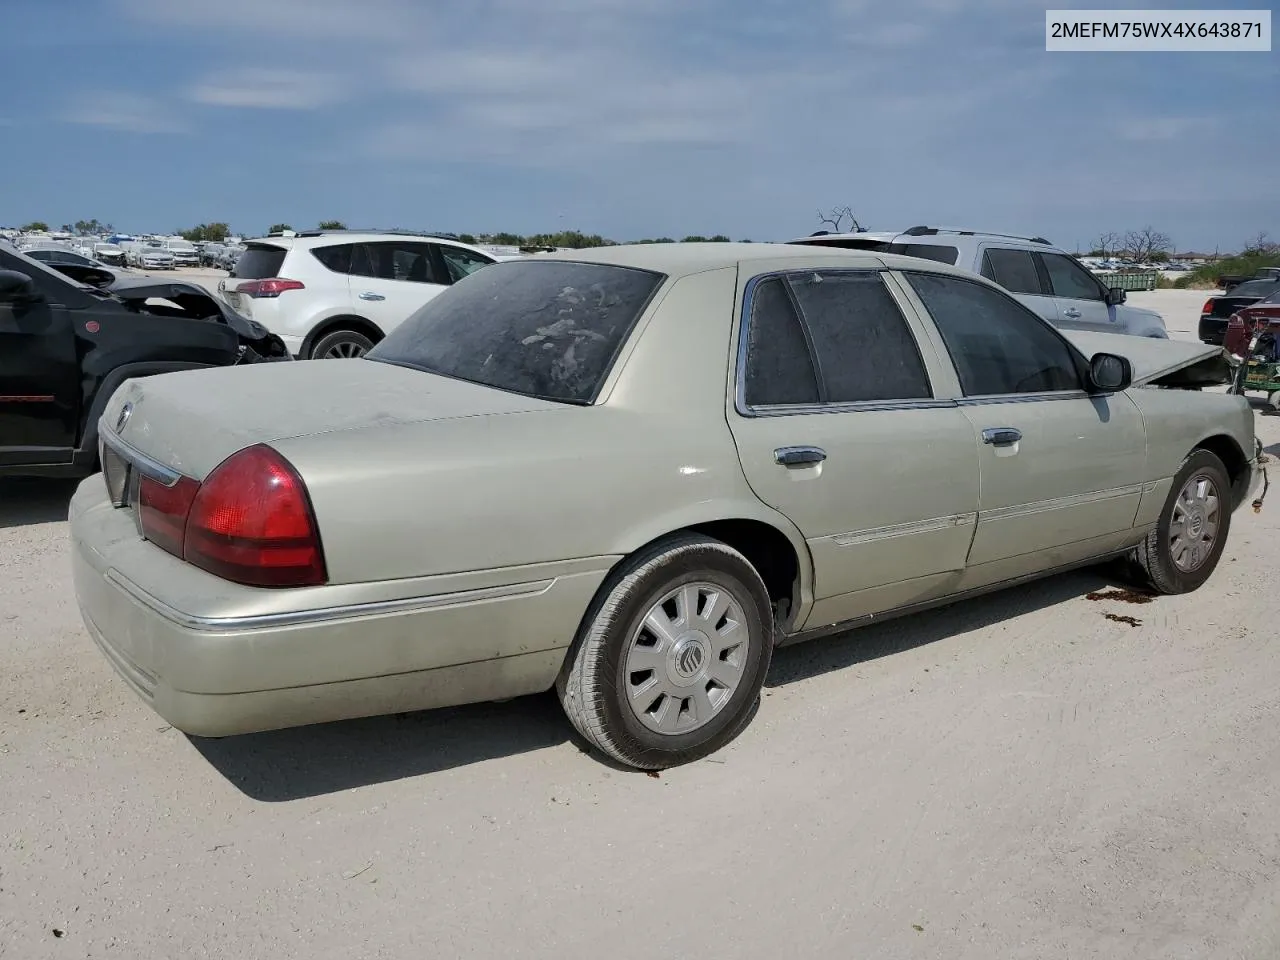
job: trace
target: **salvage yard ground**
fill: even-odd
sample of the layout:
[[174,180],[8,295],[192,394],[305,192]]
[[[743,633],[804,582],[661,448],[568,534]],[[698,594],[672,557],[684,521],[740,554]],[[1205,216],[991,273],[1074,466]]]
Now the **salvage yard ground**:
[[[1272,578],[1280,568],[1280,502],[1237,513],[1221,568],[1200,593],[1135,605],[1098,572],[1074,574],[777,653],[759,715],[743,736],[709,760],[652,777],[614,770],[576,748],[553,696],[215,741],[192,741],[164,725],[113,673],[82,630],[70,585],[65,516],[70,483],[0,481],[0,932],[0,957],[459,957],[940,958],[1258,958],[1280,956],[1280,662],[1273,639],[1280,607]],[[1130,296],[1164,313],[1172,336],[1193,339],[1203,292],[1168,290]],[[1280,454],[1280,421],[1258,403],[1258,432],[1273,455]],[[215,287],[220,273],[181,271]]]

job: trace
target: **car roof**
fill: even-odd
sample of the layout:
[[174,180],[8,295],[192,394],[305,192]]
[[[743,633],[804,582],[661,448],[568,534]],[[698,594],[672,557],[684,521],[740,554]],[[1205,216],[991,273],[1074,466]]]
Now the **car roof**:
[[300,231],[291,236],[273,234],[259,237],[247,238],[242,242],[246,245],[251,244],[269,245],[288,250],[295,248],[308,249],[315,247],[348,243],[379,242],[406,240],[417,242],[437,242],[483,254],[489,258],[494,255],[475,245],[465,243],[451,237],[434,234],[382,231],[333,230],[329,231]]
[[528,257],[523,260],[554,260],[613,264],[658,272],[675,277],[764,260],[796,260],[798,266],[817,260],[829,265],[833,261],[845,261],[850,267],[906,269],[924,269],[970,277],[967,272],[931,260],[883,253],[782,243],[689,242],[683,243],[621,244],[610,246],[560,251]]

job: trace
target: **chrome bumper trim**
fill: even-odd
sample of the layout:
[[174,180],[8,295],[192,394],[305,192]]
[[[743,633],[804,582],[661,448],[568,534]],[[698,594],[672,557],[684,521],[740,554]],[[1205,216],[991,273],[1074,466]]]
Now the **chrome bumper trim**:
[[555,578],[544,580],[419,597],[236,617],[209,617],[185,613],[160,600],[114,571],[109,569],[104,577],[139,603],[178,626],[200,632],[237,632],[276,627],[310,625],[342,620],[394,614],[404,614],[487,601],[540,595],[547,592],[556,582]]

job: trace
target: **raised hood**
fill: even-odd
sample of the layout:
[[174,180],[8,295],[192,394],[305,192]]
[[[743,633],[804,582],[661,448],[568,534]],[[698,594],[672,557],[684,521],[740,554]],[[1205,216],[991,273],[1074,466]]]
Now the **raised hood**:
[[1152,385],[1182,387],[1196,387],[1209,386],[1229,382],[1231,370],[1228,354],[1221,347],[1190,341],[1128,336],[1119,334],[1061,330],[1062,334],[1076,346],[1087,358],[1101,352],[1116,354],[1127,358],[1133,367],[1133,385]]
[[[99,425],[103,433],[116,433],[125,443],[154,460],[200,481],[228,455],[253,444],[328,432],[454,418],[560,409],[558,404],[380,362],[364,360],[331,360],[264,364],[177,372],[127,381],[110,399]],[[117,429],[126,404],[131,408],[121,428]]]

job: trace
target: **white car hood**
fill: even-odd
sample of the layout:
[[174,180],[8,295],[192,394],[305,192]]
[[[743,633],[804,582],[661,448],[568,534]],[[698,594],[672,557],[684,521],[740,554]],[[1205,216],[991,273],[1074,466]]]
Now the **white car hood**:
[[1060,332],[1088,358],[1097,353],[1111,353],[1125,357],[1132,364],[1134,385],[1149,384],[1172,373],[1209,361],[1226,361],[1226,354],[1223,348],[1198,342],[1123,335],[1119,334],[1061,330]]

